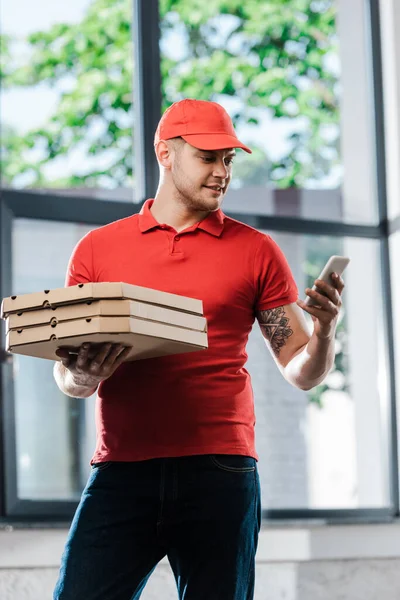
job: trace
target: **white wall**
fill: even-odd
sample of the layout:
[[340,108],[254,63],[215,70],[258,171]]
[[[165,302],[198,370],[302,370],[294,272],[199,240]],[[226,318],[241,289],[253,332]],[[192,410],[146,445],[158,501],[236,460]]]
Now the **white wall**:
[[[255,600],[397,600],[400,596],[400,524],[384,525],[342,526],[315,526],[271,527],[262,529],[257,556]],[[44,530],[40,531],[16,530],[12,531],[0,531],[0,599],[5,600],[50,600],[58,574],[58,566],[67,530]],[[152,575],[142,595],[141,600],[178,600],[174,578],[168,563],[164,558]]]

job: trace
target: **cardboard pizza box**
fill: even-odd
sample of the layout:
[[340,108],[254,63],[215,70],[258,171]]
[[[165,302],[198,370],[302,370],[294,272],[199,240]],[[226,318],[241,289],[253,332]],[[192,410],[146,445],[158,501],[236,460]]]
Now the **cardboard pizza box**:
[[207,331],[207,320],[201,316],[173,309],[166,308],[133,300],[96,300],[69,305],[62,305],[34,310],[23,311],[10,314],[6,321],[6,331],[41,325],[47,325],[60,323],[64,321],[101,316],[130,316],[200,331]]
[[205,350],[208,346],[207,333],[178,327],[131,317],[99,317],[60,322],[54,326],[48,325],[13,330],[9,331],[6,337],[6,352],[26,355],[53,360],[60,360],[55,353],[58,348],[65,347],[76,352],[84,342],[97,343],[104,343],[109,342],[132,346],[132,350],[126,360],[135,360],[160,356]]
[[100,283],[87,283],[28,294],[12,296],[4,299],[2,303],[1,312],[2,318],[6,318],[12,313],[62,305],[101,299],[128,299],[135,300],[203,316],[203,304],[201,300],[130,284],[119,282],[102,282]]

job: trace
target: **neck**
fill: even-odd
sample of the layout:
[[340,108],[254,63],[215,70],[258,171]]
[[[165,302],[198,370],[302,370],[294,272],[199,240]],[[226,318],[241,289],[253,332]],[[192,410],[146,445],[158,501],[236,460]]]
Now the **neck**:
[[207,211],[200,211],[192,210],[176,199],[172,193],[161,186],[158,190],[151,208],[151,213],[159,224],[166,224],[173,228],[178,232],[188,228],[201,221],[210,213]]

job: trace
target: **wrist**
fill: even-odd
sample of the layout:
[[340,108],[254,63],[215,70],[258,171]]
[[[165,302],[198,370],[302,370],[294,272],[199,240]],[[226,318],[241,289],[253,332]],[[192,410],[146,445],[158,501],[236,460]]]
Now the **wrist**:
[[330,343],[334,341],[335,337],[335,333],[329,332],[323,332],[319,331],[321,332],[314,332],[316,338],[320,341],[327,342],[325,343]]
[[317,339],[321,341],[324,341],[329,343],[333,341],[335,339],[335,335],[336,327],[331,325],[323,326],[315,324],[314,329],[314,334]]
[[69,376],[71,384],[78,387],[83,388],[90,390],[96,389],[99,384],[102,380],[100,378],[88,375],[82,374],[82,375],[74,373],[69,370]]

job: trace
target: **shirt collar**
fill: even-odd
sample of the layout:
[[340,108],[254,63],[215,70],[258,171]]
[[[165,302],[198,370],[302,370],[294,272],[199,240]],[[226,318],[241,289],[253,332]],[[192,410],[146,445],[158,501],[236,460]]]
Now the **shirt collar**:
[[[201,229],[217,237],[220,236],[224,228],[224,224],[225,214],[219,209],[216,211],[211,213],[204,219],[198,223],[193,228],[193,230],[197,228]],[[150,210],[154,200],[149,198],[143,205],[139,214],[139,230],[143,233],[161,226],[161,224],[157,222]]]

